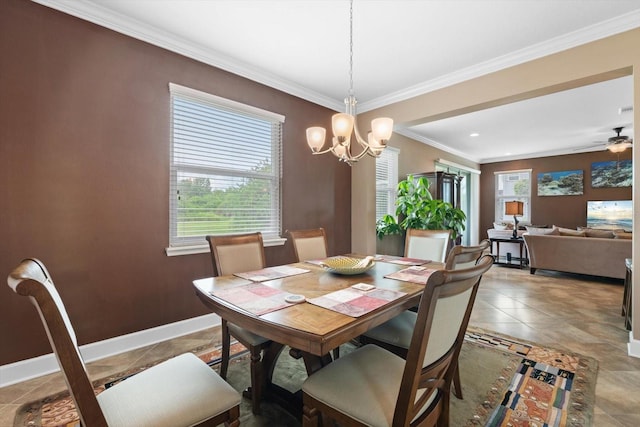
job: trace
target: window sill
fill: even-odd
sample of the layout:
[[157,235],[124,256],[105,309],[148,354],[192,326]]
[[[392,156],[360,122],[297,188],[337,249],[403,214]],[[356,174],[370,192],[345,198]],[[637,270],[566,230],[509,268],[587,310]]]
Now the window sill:
[[[202,245],[184,246],[171,247],[165,248],[166,255],[171,257],[172,256],[190,255],[195,254],[208,253],[211,251],[207,243]],[[287,238],[278,237],[274,238],[264,239],[264,247],[281,246],[285,245]]]

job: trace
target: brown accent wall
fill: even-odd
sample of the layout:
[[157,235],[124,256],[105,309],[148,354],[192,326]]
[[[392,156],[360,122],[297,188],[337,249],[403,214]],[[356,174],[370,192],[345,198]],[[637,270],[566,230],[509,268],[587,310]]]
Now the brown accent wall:
[[[559,226],[569,228],[586,225],[586,206],[588,200],[632,200],[632,187],[620,188],[591,188],[591,164],[597,162],[618,160],[618,156],[606,150],[596,152],[580,153],[571,155],[555,156],[485,164],[481,165],[480,192],[481,196],[480,211],[480,238],[487,238],[486,230],[492,228],[495,216],[494,208],[495,194],[495,172],[523,169],[532,169],[531,206],[531,223],[537,225]],[[539,173],[564,171],[567,170],[582,170],[584,178],[584,195],[564,196],[537,196],[537,178]],[[631,159],[632,150],[627,150],[620,154],[619,160]]]
[[[332,111],[257,83],[48,8],[25,0],[2,0],[0,6],[0,275],[3,279],[24,257],[37,257],[47,265],[70,314],[81,345],[206,314],[191,285],[191,280],[213,275],[209,254],[167,257],[169,221],[169,81],[285,115],[284,132],[283,181],[283,230],[322,226],[327,230],[330,254],[345,253],[351,251],[351,226],[349,220],[351,213],[351,168],[329,156],[312,157],[305,142],[305,127],[323,121],[328,128]],[[0,283],[0,365],[44,354],[51,351],[36,311],[27,300]],[[266,247],[268,265],[293,261],[292,247]]]

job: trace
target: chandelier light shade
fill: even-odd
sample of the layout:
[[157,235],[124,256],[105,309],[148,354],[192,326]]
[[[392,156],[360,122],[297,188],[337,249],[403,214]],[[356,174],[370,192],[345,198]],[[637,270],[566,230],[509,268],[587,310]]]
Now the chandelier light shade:
[[[307,142],[313,154],[324,154],[330,152],[334,154],[339,160],[351,165],[366,155],[378,157],[386,147],[388,141],[393,133],[393,120],[389,118],[377,118],[371,121],[371,130],[368,134],[366,140],[362,138],[357,127],[356,112],[357,101],[354,95],[353,84],[353,0],[350,1],[350,87],[349,94],[344,100],[346,109],[346,113],[337,113],[332,116],[332,145],[323,151],[326,137],[326,129],[318,126],[310,127],[306,130]],[[360,152],[356,154],[352,153],[352,140],[360,146]]]

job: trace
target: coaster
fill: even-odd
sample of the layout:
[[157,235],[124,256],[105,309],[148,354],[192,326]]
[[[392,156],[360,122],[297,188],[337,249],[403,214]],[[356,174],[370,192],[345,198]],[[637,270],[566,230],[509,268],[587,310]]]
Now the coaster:
[[363,291],[367,291],[371,290],[375,288],[375,286],[373,285],[363,283],[360,283],[350,286],[355,289]]
[[294,294],[290,294],[286,296],[285,297],[285,301],[289,303],[300,303],[305,301],[306,300],[304,296],[302,295]]

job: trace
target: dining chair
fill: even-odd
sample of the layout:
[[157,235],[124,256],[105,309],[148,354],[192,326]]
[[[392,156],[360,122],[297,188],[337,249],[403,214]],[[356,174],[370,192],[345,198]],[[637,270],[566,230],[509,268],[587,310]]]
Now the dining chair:
[[[206,238],[210,246],[214,272],[214,276],[230,275],[236,273],[258,270],[266,267],[262,235],[259,231],[255,233],[228,235],[208,235]],[[260,404],[264,380],[262,369],[262,354],[270,345],[271,341],[236,325],[221,318],[222,349],[220,373],[222,378],[226,379],[230,357],[230,337],[232,336],[249,350],[251,359],[250,366],[252,410],[254,414],[260,414]]]
[[470,246],[457,245],[453,247],[447,256],[445,264],[445,269],[459,269],[468,268],[474,266],[479,258],[483,255],[486,250],[490,247],[491,243],[489,239],[483,239],[478,245]]
[[94,427],[113,426],[212,426],[222,424],[235,427],[239,425],[239,407],[241,396],[204,362],[192,353],[185,353],[148,368],[107,389],[96,395],[86,369],[68,313],[48,271],[42,262],[36,259],[25,259],[9,274],[8,283],[12,290],[19,295],[28,297],[37,309],[77,410],[82,425]]
[[345,426],[447,426],[449,419],[450,388],[481,277],[493,265],[493,257],[483,256],[475,267],[458,270],[438,270],[429,277],[421,298],[406,360],[380,346],[365,345],[329,364],[313,374],[303,384],[303,427],[317,426],[321,414]]
[[[314,228],[316,229],[292,230],[287,231],[292,240],[297,262],[300,262],[308,260],[319,260],[327,258],[328,254],[328,244],[326,234],[324,228]],[[338,346],[332,351],[334,360],[338,358],[340,353]]]
[[[387,349],[397,355],[404,358],[406,357],[417,318],[416,311],[408,310],[386,322],[366,332],[360,336],[360,342],[364,344],[375,344]],[[490,241],[486,239],[476,246],[467,246],[457,245],[452,248],[447,257],[445,264],[445,270],[456,270],[468,268],[475,266],[478,260],[490,245]],[[457,398],[462,399],[463,397],[459,369],[455,370],[453,379],[454,393]]]
[[429,230],[407,229],[405,243],[405,257],[421,259],[445,263],[448,248],[451,236],[451,230]]
[[315,228],[317,229],[293,230],[287,232],[291,237],[295,254],[298,262],[309,260],[325,259],[328,254],[328,246],[326,234],[324,228]]

